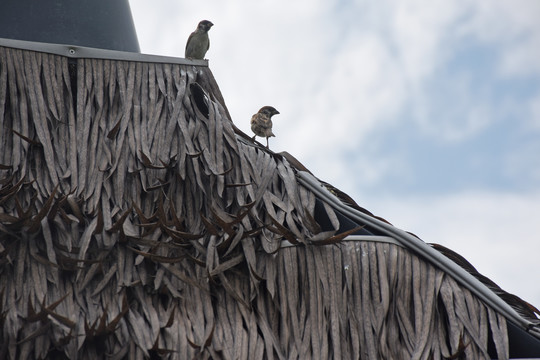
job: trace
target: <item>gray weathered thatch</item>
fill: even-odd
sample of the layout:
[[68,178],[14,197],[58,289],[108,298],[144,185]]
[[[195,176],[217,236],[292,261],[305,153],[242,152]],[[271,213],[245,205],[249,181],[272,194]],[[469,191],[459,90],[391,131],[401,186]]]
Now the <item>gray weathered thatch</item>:
[[74,59],[33,51],[0,47],[0,358],[16,359],[63,358],[77,359],[162,357],[175,359],[386,358],[441,358],[464,355],[468,358],[488,358],[488,338],[492,338],[498,358],[508,358],[507,320],[444,272],[398,244],[364,241],[341,241],[348,233],[339,232],[339,219],[332,207],[322,204],[334,231],[323,230],[315,219],[316,196],[296,180],[296,169],[282,156],[276,155],[245,139],[234,128],[212,74],[207,66],[95,59]]

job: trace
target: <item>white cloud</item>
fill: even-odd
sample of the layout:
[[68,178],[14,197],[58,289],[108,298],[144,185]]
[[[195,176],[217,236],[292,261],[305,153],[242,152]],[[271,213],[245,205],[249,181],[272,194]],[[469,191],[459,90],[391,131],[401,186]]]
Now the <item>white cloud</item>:
[[537,130],[531,134],[525,134],[519,137],[523,139],[520,143],[520,139],[516,139],[515,144],[510,152],[504,156],[501,162],[501,166],[506,176],[521,187],[538,189],[538,184],[540,184],[540,157],[537,155],[540,154],[540,143],[536,141],[527,141],[526,137],[538,138],[538,130]]
[[339,148],[343,151],[355,149],[371,131],[396,116],[404,101],[404,91],[400,73],[385,46],[372,35],[351,37],[347,39],[343,50],[332,57],[326,68],[319,66],[320,72],[305,73],[306,77],[315,77],[320,86],[310,89],[304,89],[309,96],[303,95],[300,102],[294,103],[301,111],[291,125],[293,131],[283,137],[285,143],[294,146],[300,135],[306,140],[299,144],[295,150],[304,153],[308,156],[318,156],[328,148],[339,142]]
[[506,74],[540,66],[532,51],[540,52],[540,46],[533,46],[540,38],[540,28],[533,13],[535,2],[519,0],[510,4],[505,1],[384,1],[376,3],[336,4],[329,2],[293,2],[267,1],[260,3],[210,1],[191,3],[161,0],[154,2],[132,0],[131,3],[143,51],[182,57],[185,40],[200,19],[209,18],[216,24],[211,32],[210,65],[223,91],[233,117],[239,127],[249,133],[248,119],[261,105],[272,104],[283,113],[277,120],[276,132],[282,132],[274,144],[308,154],[318,155],[321,146],[339,143],[350,147],[351,142],[341,140],[352,133],[360,140],[375,127],[386,127],[389,121],[406,121],[398,113],[406,105],[413,108],[417,126],[433,136],[448,140],[458,141],[474,134],[487,125],[493,114],[486,110],[491,106],[478,97],[482,84],[476,84],[466,72],[443,74],[456,46],[465,38],[473,38],[493,46],[506,46],[508,51],[501,49],[500,70]]
[[461,25],[459,33],[463,36],[473,37],[484,43],[495,45],[501,50],[498,64],[500,76],[510,76],[534,74],[540,75],[540,61],[536,60],[540,58],[540,24],[537,19],[540,12],[540,2],[533,0],[498,1],[488,0],[473,1],[470,16]]
[[390,36],[399,50],[398,54],[402,60],[409,81],[415,86],[427,77],[432,76],[435,71],[439,69],[451,52],[451,48],[447,46],[452,36],[450,27],[467,9],[463,6],[463,2],[447,1],[435,1],[415,0],[417,1],[395,2],[395,12],[390,20],[391,32]]
[[[420,130],[444,141],[459,141],[469,138],[498,120],[502,112],[498,111],[507,101],[492,103],[488,96],[494,93],[493,81],[518,76],[540,74],[540,24],[537,16],[540,12],[540,4],[536,1],[521,0],[510,2],[504,1],[417,1],[398,2],[390,36],[395,41],[406,77],[407,85],[411,92],[408,100],[412,105],[413,113]],[[465,44],[471,44],[492,50],[489,61],[494,61],[497,71],[492,74],[491,82],[484,82],[487,78],[477,78],[476,73],[480,69],[463,67],[452,70],[452,61],[463,62],[458,52]]]
[[540,130],[540,92],[538,92],[530,101],[528,105],[528,108],[530,116],[526,119],[529,119],[529,125],[535,130]]
[[426,81],[421,86],[420,94],[410,100],[414,105],[415,122],[420,126],[419,130],[434,138],[449,142],[458,142],[476,135],[497,120],[497,114],[490,110],[491,105],[483,93],[487,91],[488,85],[475,84],[475,80],[471,78],[471,74],[461,72],[445,78],[441,76],[433,79],[433,82]]

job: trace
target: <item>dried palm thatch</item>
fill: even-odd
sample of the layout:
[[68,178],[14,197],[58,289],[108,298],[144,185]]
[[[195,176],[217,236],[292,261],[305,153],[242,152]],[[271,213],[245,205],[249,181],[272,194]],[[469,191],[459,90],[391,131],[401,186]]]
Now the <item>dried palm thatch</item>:
[[[340,241],[353,231],[339,232],[340,223],[332,207],[322,204],[335,230],[325,232],[314,218],[315,195],[296,181],[294,168],[283,158],[238,137],[209,68],[201,66],[89,59],[74,60],[55,55],[0,46],[0,357],[14,359],[63,358],[78,359],[113,358],[223,358],[227,359],[336,358],[487,358],[490,345],[499,358],[508,358],[507,320],[482,302],[447,274],[400,246],[388,243]],[[282,246],[284,238],[291,246]]]

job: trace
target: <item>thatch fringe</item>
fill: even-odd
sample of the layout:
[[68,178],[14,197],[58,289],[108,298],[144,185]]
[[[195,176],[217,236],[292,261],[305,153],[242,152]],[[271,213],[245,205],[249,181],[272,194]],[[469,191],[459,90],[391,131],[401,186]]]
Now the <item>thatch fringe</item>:
[[[285,159],[238,139],[212,73],[206,67],[90,59],[70,60],[61,56],[0,47],[0,309],[0,357],[16,359],[55,358],[85,359],[163,356],[173,358],[440,358],[463,354],[472,358],[486,358],[489,334],[496,340],[499,358],[509,357],[505,321],[445,274],[396,245],[346,241],[334,246],[312,246],[335,236],[340,223],[331,207],[324,207],[335,231],[322,232],[314,221],[315,195],[296,182],[294,170]],[[298,246],[281,248],[282,238]]]

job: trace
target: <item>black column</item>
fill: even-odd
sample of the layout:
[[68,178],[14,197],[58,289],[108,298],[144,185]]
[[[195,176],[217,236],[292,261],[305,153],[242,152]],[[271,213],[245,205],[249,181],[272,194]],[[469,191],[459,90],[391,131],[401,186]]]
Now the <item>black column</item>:
[[140,52],[140,50],[128,0],[0,0],[0,37],[19,40],[74,45],[131,52]]

